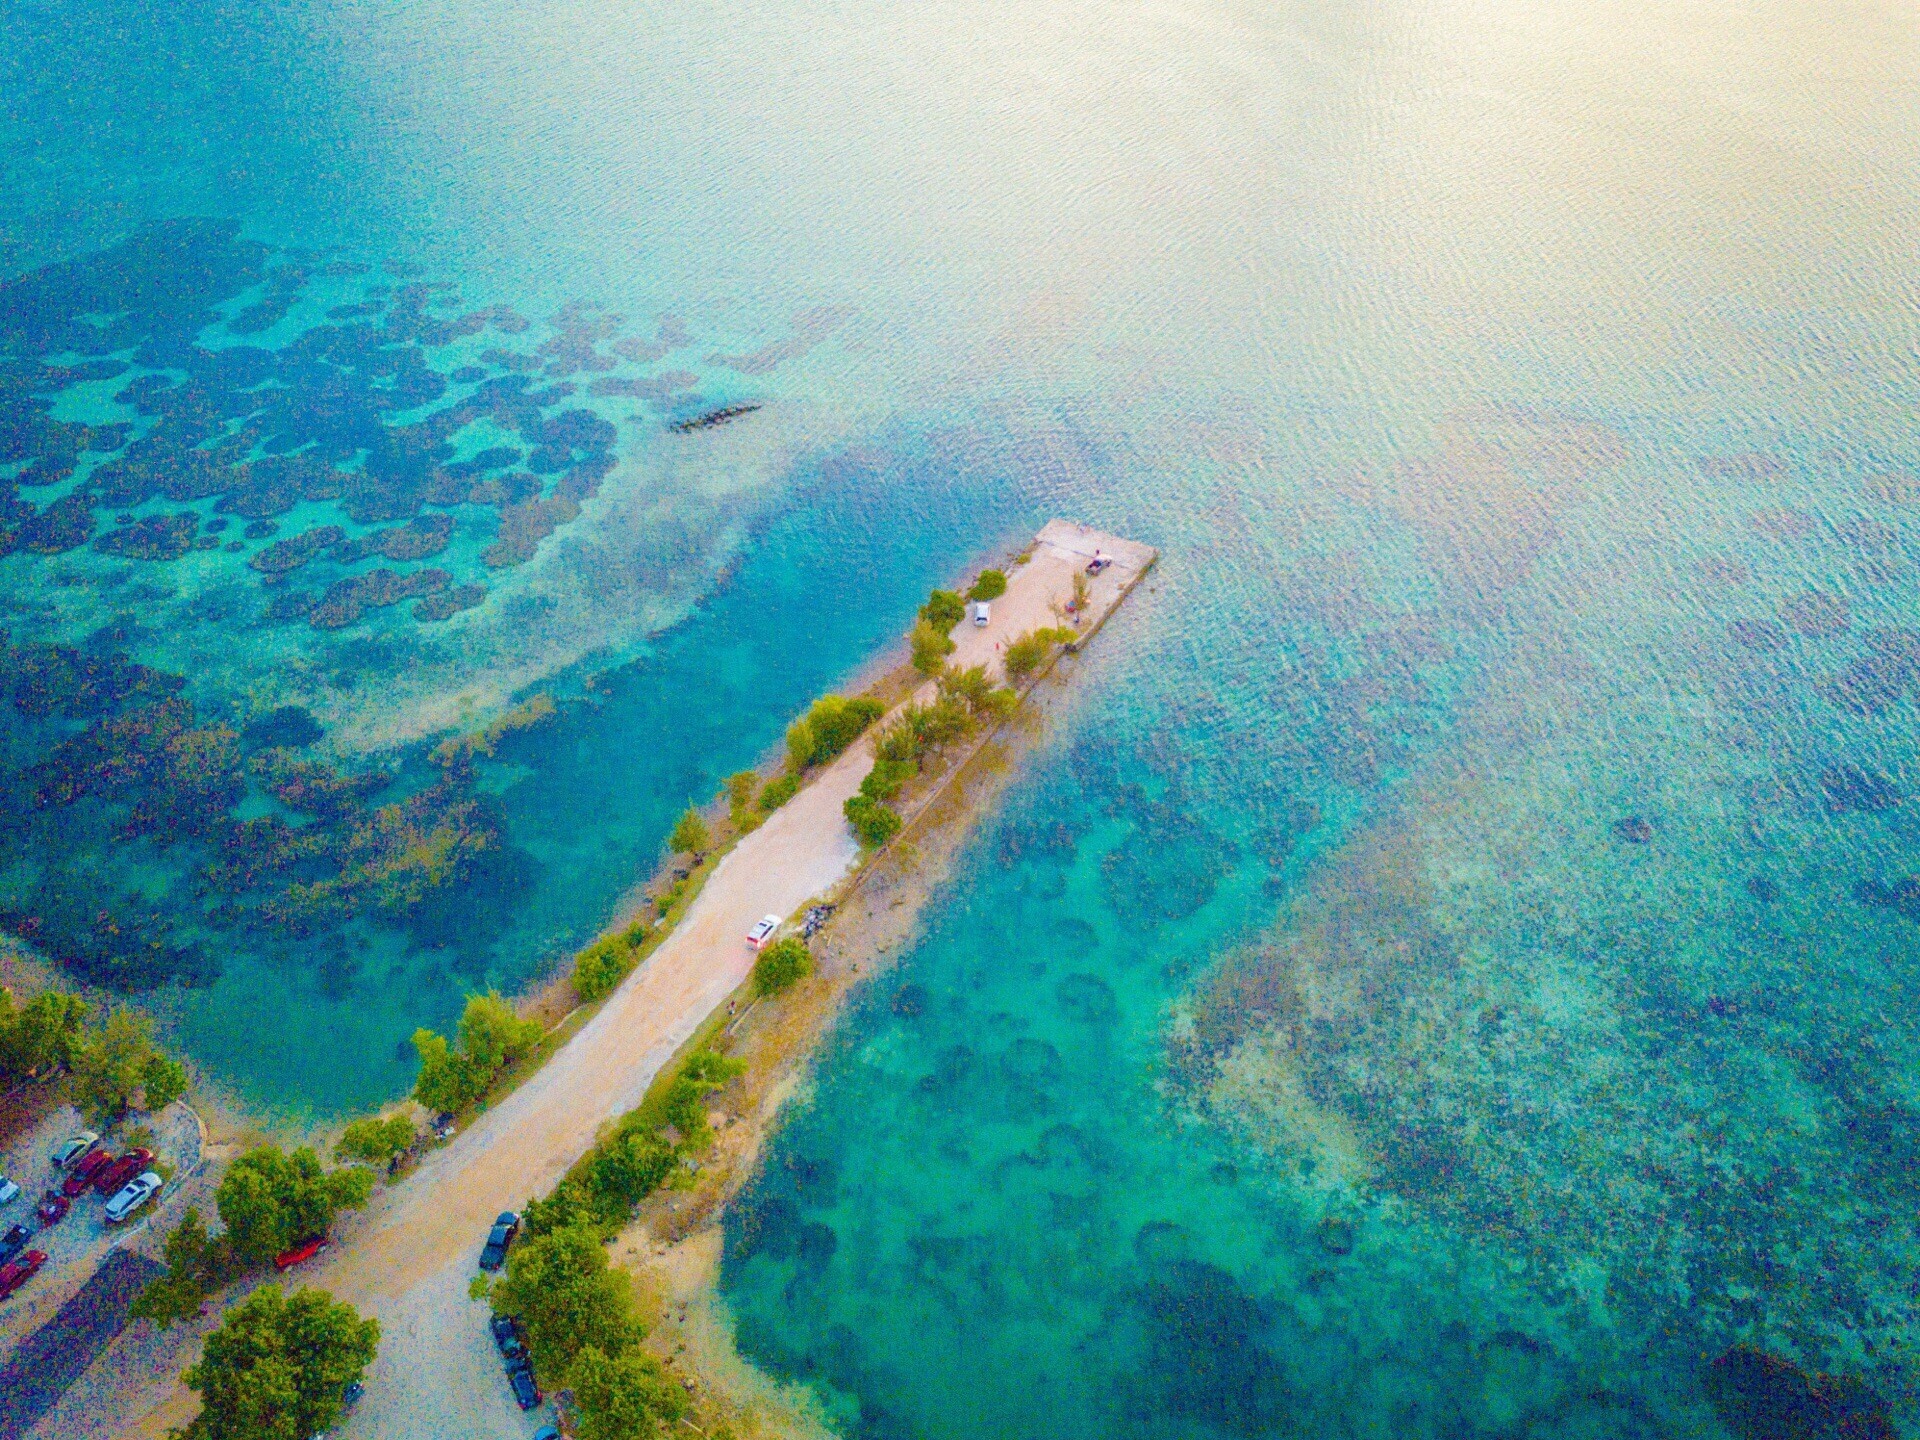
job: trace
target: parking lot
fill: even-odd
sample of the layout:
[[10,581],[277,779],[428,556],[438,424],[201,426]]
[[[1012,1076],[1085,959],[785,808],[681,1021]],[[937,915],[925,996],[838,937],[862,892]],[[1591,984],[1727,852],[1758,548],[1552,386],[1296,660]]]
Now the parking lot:
[[[22,1194],[0,1208],[0,1233],[19,1223],[33,1232],[24,1249],[45,1251],[49,1259],[39,1273],[0,1306],[0,1364],[5,1364],[20,1341],[43,1325],[89,1281],[115,1247],[137,1248],[141,1253],[158,1256],[161,1238],[190,1202],[210,1210],[202,1169],[202,1130],[198,1118],[185,1104],[177,1103],[157,1116],[134,1118],[153,1134],[147,1145],[174,1174],[163,1192],[123,1226],[107,1226],[103,1215],[105,1199],[90,1188],[74,1199],[66,1217],[44,1227],[33,1211],[47,1192],[65,1178],[53,1170],[48,1157],[63,1141],[86,1127],[75,1110],[63,1106],[0,1153],[0,1172],[20,1186]],[[119,1153],[131,1147],[122,1129],[102,1136],[102,1146]]]

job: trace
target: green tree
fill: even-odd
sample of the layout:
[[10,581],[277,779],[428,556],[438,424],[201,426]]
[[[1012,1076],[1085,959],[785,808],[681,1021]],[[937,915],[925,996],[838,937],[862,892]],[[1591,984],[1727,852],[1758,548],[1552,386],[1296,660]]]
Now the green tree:
[[287,1155],[274,1145],[265,1145],[242,1156],[231,1164],[217,1192],[218,1207],[235,1260],[244,1267],[258,1266],[308,1237],[324,1234],[338,1211],[363,1206],[371,1194],[372,1175],[359,1167],[324,1172],[315,1151],[304,1146]]
[[956,647],[955,643],[944,630],[929,622],[922,620],[916,624],[910,635],[911,663],[916,670],[925,675],[932,676],[939,674],[944,665],[947,656],[953,653]]
[[[100,1030],[81,1034],[72,1048],[73,1101],[94,1123],[109,1124],[123,1117],[145,1094],[144,1087],[150,1074],[161,1084],[159,1095],[166,1104],[185,1091],[185,1073],[175,1062],[168,1061],[154,1044],[152,1020],[125,1008],[113,1010]],[[158,1056],[164,1063],[150,1070],[150,1064]],[[162,1108],[149,1102],[146,1109]]]
[[579,1415],[578,1440],[648,1440],[688,1412],[688,1402],[682,1389],[673,1383],[656,1360],[634,1349],[610,1355],[597,1346],[584,1346],[574,1361],[571,1382]]
[[498,1069],[524,1057],[542,1039],[543,1029],[538,1020],[521,1018],[496,990],[485,995],[468,996],[458,1030],[461,1049],[467,1062],[484,1071],[489,1081]]
[[183,1064],[166,1053],[157,1050],[147,1058],[141,1073],[142,1099],[143,1108],[150,1112],[157,1112],[185,1095],[189,1087],[189,1077]]
[[189,1440],[306,1440],[331,1428],[340,1413],[345,1386],[358,1379],[377,1351],[380,1327],[322,1290],[306,1289],[287,1300],[277,1285],[267,1285],[229,1312],[218,1329],[208,1336],[200,1361],[185,1373],[186,1384],[202,1396],[202,1410],[184,1433]]
[[635,951],[634,942],[624,933],[618,936],[605,938],[586,948],[576,957],[573,974],[573,986],[582,1003],[591,1003],[611,993],[632,969]]
[[859,696],[849,698],[829,694],[814,700],[804,721],[815,740],[809,764],[823,764],[839,755],[884,712],[882,705],[869,697]]
[[52,989],[32,997],[25,1005],[17,1008],[10,990],[0,986],[0,1079],[14,1080],[44,1073],[56,1066],[70,1066],[81,1044],[90,1007],[78,995]]
[[336,1157],[345,1160],[359,1160],[385,1166],[411,1147],[417,1137],[417,1129],[412,1118],[404,1113],[386,1117],[368,1117],[348,1123],[335,1149]]
[[135,1299],[130,1311],[132,1317],[148,1319],[165,1328],[196,1313],[212,1288],[226,1280],[231,1252],[223,1242],[211,1240],[196,1208],[189,1208],[165,1243],[166,1272],[148,1284]]
[[627,1349],[639,1340],[642,1329],[634,1318],[631,1285],[625,1274],[611,1270],[597,1231],[585,1225],[571,1225],[520,1241],[509,1253],[506,1274],[494,1287],[493,1302],[496,1312],[517,1315],[524,1326],[534,1367],[549,1389],[569,1384],[574,1361],[589,1344],[614,1355]]
[[696,810],[689,807],[678,820],[669,838],[670,849],[678,853],[694,853],[703,852],[709,848],[711,841],[707,825]]
[[[885,844],[902,828],[903,822],[900,816],[890,808],[865,794],[857,793],[843,802],[843,814],[863,846],[873,850]],[[756,975],[760,967],[756,963]]]
[[965,617],[965,603],[958,593],[935,589],[930,594],[928,601],[920,608],[919,615],[920,620],[935,628],[943,636]]
[[996,569],[987,569],[982,572],[967,593],[967,599],[978,601],[991,601],[1000,597],[1007,590],[1007,580],[1004,573]]
[[1060,627],[1038,629],[1010,643],[1004,654],[1003,663],[1008,679],[1018,685],[1050,657],[1055,646],[1076,639],[1074,631]]
[[421,1068],[413,1093],[421,1104],[434,1111],[457,1112],[473,1101],[485,1086],[488,1077],[477,1074],[451,1046],[445,1037],[422,1027],[414,1032],[413,1043],[421,1061]]
[[783,992],[811,971],[812,966],[810,953],[803,940],[796,936],[787,936],[771,945],[760,953],[753,968],[752,981],[756,996],[769,997]]
[[876,802],[887,802],[893,800],[904,786],[918,771],[918,761],[879,759],[862,782],[859,793]]
[[620,1218],[667,1179],[676,1160],[672,1147],[656,1135],[635,1128],[619,1133],[594,1149],[587,1167],[588,1182],[594,1193],[618,1203]]

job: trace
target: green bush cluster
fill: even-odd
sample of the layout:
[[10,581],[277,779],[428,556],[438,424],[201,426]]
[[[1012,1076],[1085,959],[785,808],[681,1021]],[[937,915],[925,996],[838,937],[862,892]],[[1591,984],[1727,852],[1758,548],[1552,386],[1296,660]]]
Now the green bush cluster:
[[761,792],[758,802],[759,808],[766,813],[772,813],[794,796],[800,787],[800,776],[789,771],[768,782]]
[[843,813],[854,833],[864,847],[875,849],[887,843],[902,827],[904,822],[899,814],[885,804],[864,794],[854,794],[843,803]]
[[1007,588],[1007,580],[1004,573],[996,569],[987,569],[982,572],[967,593],[967,599],[975,601],[991,601],[1003,595]]
[[335,1148],[336,1159],[358,1160],[380,1165],[387,1165],[410,1148],[416,1140],[418,1133],[413,1119],[404,1113],[386,1117],[368,1117],[348,1123]]
[[230,1166],[215,1196],[224,1234],[211,1238],[196,1209],[189,1209],[165,1244],[166,1271],[137,1296],[131,1313],[166,1326],[195,1313],[209,1293],[239,1276],[265,1266],[276,1255],[313,1236],[325,1234],[339,1211],[363,1207],[372,1192],[372,1172],[358,1166],[326,1172],[312,1148],[302,1147],[289,1154],[269,1144],[243,1155]]
[[961,596],[954,592],[936,589],[930,593],[928,601],[919,609],[918,616],[920,621],[935,627],[943,636],[965,617],[965,603]]
[[91,1008],[79,996],[60,991],[47,991],[33,997],[23,1006],[17,1006],[11,991],[0,986],[0,1081],[10,1084],[71,1066],[84,1041],[84,1025]]
[[729,776],[726,785],[730,821],[737,834],[744,835],[758,826],[762,820],[762,814],[754,805],[755,795],[759,785],[758,775],[753,770],[744,770]]
[[539,1022],[520,1018],[497,992],[469,997],[457,1029],[456,1045],[425,1027],[416,1031],[412,1039],[422,1066],[414,1091],[415,1098],[434,1111],[457,1112],[481,1097],[504,1067],[524,1057],[543,1036]]
[[687,1413],[687,1399],[656,1361],[638,1349],[645,1332],[634,1311],[631,1282],[609,1265],[600,1235],[588,1225],[569,1225],[524,1240],[510,1251],[505,1275],[491,1293],[496,1312],[515,1315],[523,1326],[534,1371],[547,1390],[572,1389],[581,1440],[638,1440],[654,1436]]
[[[626,1224],[634,1206],[667,1180],[682,1157],[704,1146],[709,1137],[704,1097],[742,1071],[741,1063],[703,1049],[686,1058],[673,1077],[639,1108],[623,1116],[547,1197],[527,1201],[522,1218],[528,1234],[539,1235],[582,1225],[603,1236],[613,1234]],[[669,1128],[679,1136],[676,1143],[665,1134]]]
[[358,1379],[377,1352],[380,1326],[320,1289],[305,1289],[288,1300],[277,1285],[267,1285],[234,1308],[207,1339],[200,1360],[184,1373],[185,1383],[201,1395],[202,1410],[181,1434],[188,1440],[303,1440],[326,1433],[340,1416],[346,1388]]
[[593,1003],[613,992],[631,971],[637,961],[639,947],[646,934],[645,926],[637,922],[625,931],[600,939],[576,955],[572,979],[573,987],[581,1003]]
[[917,623],[910,634],[911,663],[916,670],[925,675],[936,675],[956,648],[956,644],[944,630],[924,620]]
[[896,760],[878,759],[869,774],[863,779],[859,793],[871,801],[886,803],[895,799],[906,783],[918,773],[919,766],[916,760]]
[[[783,992],[811,971],[812,963],[810,953],[804,941],[797,936],[787,936],[767,947],[756,959],[751,978],[756,997],[767,998]],[[893,817],[897,829],[899,817]]]
[[880,702],[864,696],[848,697],[825,695],[815,700],[806,715],[794,722],[787,732],[789,773],[799,774],[809,767],[827,763],[845,751],[883,712]]
[[1037,629],[1009,643],[1004,654],[1003,662],[1008,679],[1016,685],[1022,682],[1046,661],[1056,646],[1068,643],[1077,638],[1075,631],[1062,627]]

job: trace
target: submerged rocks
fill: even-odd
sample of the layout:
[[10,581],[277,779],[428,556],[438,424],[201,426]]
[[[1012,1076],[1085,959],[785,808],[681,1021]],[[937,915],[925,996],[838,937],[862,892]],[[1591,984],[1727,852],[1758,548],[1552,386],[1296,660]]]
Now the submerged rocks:
[[1705,1388],[1724,1425],[1740,1440],[1896,1440],[1897,1433],[1884,1401],[1861,1380],[1808,1372],[1786,1359],[1743,1344],[1726,1351],[1709,1365]]
[[248,562],[250,568],[269,576],[283,575],[304,566],[321,553],[346,539],[345,531],[337,525],[326,525],[277,542],[251,557]]
[[1652,825],[1645,817],[1634,815],[1615,821],[1611,828],[1613,836],[1624,843],[1642,845],[1650,843],[1654,837],[1654,830]]
[[403,576],[390,570],[382,569],[336,582],[320,598],[307,613],[308,623],[317,629],[330,630],[343,628],[358,621],[368,609],[390,606],[407,599],[433,595],[447,587],[452,577],[444,570],[428,568]]
[[1854,887],[1855,899],[1872,908],[1891,909],[1909,919],[1920,921],[1920,878],[1910,876],[1891,883],[1872,878],[1861,881]]
[[166,561],[178,559],[194,548],[197,517],[189,513],[143,518],[104,534],[92,543],[96,551],[124,558]]
[[374,554],[393,561],[407,561],[429,558],[444,551],[449,545],[454,526],[452,516],[442,513],[418,516],[402,525],[372,532],[342,543],[335,548],[332,558],[338,563],[349,564]]
[[1854,811],[1877,813],[1895,808],[1901,801],[1900,792],[1891,780],[1883,775],[1872,773],[1852,764],[1842,764],[1823,771],[1819,780],[1829,811],[1838,814]]
[[443,621],[464,610],[475,608],[485,600],[488,591],[483,585],[469,584],[451,588],[418,600],[412,608],[413,617],[424,624]]

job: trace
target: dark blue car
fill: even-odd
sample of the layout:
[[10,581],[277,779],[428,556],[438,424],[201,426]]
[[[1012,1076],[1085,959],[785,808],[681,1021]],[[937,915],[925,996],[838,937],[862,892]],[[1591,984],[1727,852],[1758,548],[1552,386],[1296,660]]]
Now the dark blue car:
[[498,1271],[504,1263],[507,1251],[516,1236],[520,1223],[520,1217],[513,1212],[502,1212],[497,1218],[490,1232],[479,1262],[481,1269],[489,1271]]
[[531,1410],[540,1404],[543,1398],[530,1370],[522,1369],[512,1372],[509,1378],[515,1399],[523,1411]]
[[24,1225],[16,1224],[10,1228],[0,1240],[0,1266],[8,1263],[15,1259],[25,1247],[31,1233]]

